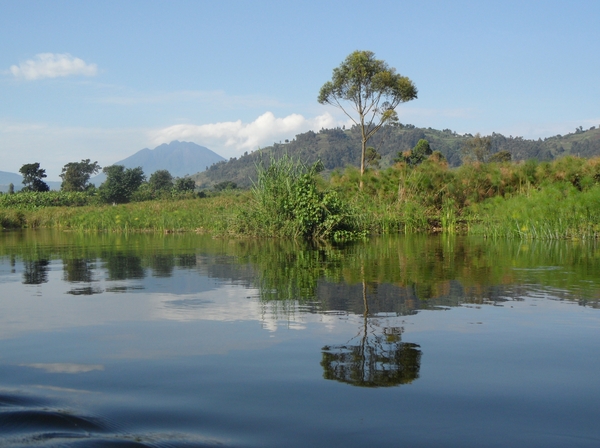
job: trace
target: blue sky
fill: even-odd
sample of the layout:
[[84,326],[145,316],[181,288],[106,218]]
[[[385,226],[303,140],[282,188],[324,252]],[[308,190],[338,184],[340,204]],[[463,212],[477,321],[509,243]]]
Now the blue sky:
[[449,128],[460,133],[501,133],[529,138],[542,138],[600,125],[600,60],[598,56],[600,1],[330,1],[308,2],[262,1],[10,1],[0,1],[0,171],[16,172],[25,163],[40,162],[51,180],[58,180],[62,165],[88,157],[105,167],[140,150],[176,139],[197,142],[228,158],[289,138],[301,132],[345,124],[348,120],[339,110],[316,103],[319,88],[331,77],[332,70],[353,50],[370,50],[416,84],[419,98],[397,108],[401,122],[439,129]]

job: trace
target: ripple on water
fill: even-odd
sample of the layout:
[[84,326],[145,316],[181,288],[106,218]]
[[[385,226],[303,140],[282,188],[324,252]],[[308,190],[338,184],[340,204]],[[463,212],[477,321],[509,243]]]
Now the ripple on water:
[[57,403],[43,397],[38,397],[18,392],[0,392],[0,447],[28,447],[32,446],[47,447],[140,447],[165,448],[229,446],[220,441],[203,438],[195,435],[181,434],[136,434],[123,430],[118,430],[104,418],[78,415],[77,413],[57,408]]

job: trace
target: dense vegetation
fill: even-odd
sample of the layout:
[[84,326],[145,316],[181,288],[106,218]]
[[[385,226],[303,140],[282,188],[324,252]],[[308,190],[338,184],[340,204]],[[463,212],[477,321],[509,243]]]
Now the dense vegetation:
[[[600,158],[585,159],[569,156],[552,161],[467,163],[457,168],[451,167],[439,152],[434,152],[425,160],[416,166],[403,160],[385,169],[368,169],[363,177],[364,187],[360,190],[361,172],[355,167],[332,171],[326,179],[319,174],[321,164],[306,165],[289,157],[268,160],[257,166],[258,178],[251,190],[239,190],[231,183],[203,197],[192,193],[179,195],[172,189],[152,201],[118,205],[103,205],[101,196],[93,192],[70,192],[22,193],[0,196],[0,224],[4,227],[51,227],[87,231],[197,231],[220,235],[270,237],[274,236],[304,239],[350,239],[369,234],[408,232],[464,233],[537,239],[596,238],[600,235]],[[152,199],[152,190],[147,186],[137,192],[138,199]]]
[[[324,129],[317,133],[311,131],[299,134],[289,142],[281,142],[251,153],[212,165],[207,170],[192,177],[200,188],[208,188],[220,182],[231,181],[242,187],[249,187],[256,180],[255,165],[261,160],[268,161],[271,156],[279,157],[286,152],[310,165],[319,160],[323,163],[326,173],[336,169],[342,169],[349,165],[360,166],[361,152],[361,140],[360,129],[356,126],[350,129]],[[493,133],[491,137],[491,155],[504,151],[510,153],[512,161],[525,161],[531,159],[542,161],[549,161],[569,155],[588,158],[600,155],[600,128],[591,127],[588,131],[580,127],[574,132],[564,136],[558,135],[544,139],[533,140]],[[422,139],[427,139],[432,150],[441,152],[452,167],[456,167],[462,164],[462,151],[465,143],[474,136],[470,134],[458,134],[450,129],[438,130],[399,124],[382,127],[369,143],[381,156],[380,166],[384,168],[393,165],[398,153],[412,149]]]

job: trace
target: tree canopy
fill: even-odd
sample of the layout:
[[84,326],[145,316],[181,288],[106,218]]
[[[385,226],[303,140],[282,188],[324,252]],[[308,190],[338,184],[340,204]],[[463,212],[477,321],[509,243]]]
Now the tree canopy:
[[398,153],[398,157],[394,160],[404,162],[411,166],[415,166],[421,163],[429,156],[433,153],[433,152],[427,139],[420,139],[417,143],[413,149],[406,151]]
[[91,163],[90,159],[82,159],[81,162],[75,162],[67,163],[62,169],[60,176],[62,180],[61,189],[64,191],[84,191],[90,187],[89,180],[92,175],[98,173],[101,167],[95,162]]
[[169,191],[173,188],[173,177],[168,170],[164,169],[155,171],[150,177],[148,182],[151,190],[156,193],[164,192]]
[[45,173],[45,169],[41,169],[39,163],[33,163],[29,164],[25,164],[21,167],[19,171],[22,175],[24,180],[21,182],[25,185],[22,191],[26,191],[43,192],[50,190],[49,186],[41,179],[48,177]]
[[397,73],[395,68],[389,67],[385,61],[376,59],[374,53],[370,51],[354,51],[338,67],[333,70],[332,80],[327,82],[321,87],[318,98],[319,103],[332,105],[341,109],[361,130],[361,177],[364,173],[367,142],[383,125],[397,122],[397,114],[395,108],[400,104],[417,98],[417,89],[410,79]]
[[184,177],[182,178],[176,178],[174,187],[175,191],[180,192],[189,192],[194,191],[196,185],[193,179],[192,179],[188,177]]
[[132,196],[138,189],[145,180],[145,176],[141,167],[131,168],[126,168],[122,165],[113,165],[104,168],[103,171],[107,177],[105,182],[100,186],[99,190],[101,198],[106,202],[111,203],[124,203],[129,202]]
[[482,137],[478,132],[475,136],[467,140],[464,144],[462,150],[463,162],[472,162],[476,161],[482,163],[487,162],[491,152],[492,143],[492,139],[490,136]]

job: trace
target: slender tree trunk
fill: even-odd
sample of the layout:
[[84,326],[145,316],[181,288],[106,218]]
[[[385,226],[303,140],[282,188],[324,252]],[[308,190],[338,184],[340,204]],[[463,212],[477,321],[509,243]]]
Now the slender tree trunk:
[[361,135],[361,157],[360,180],[360,191],[362,191],[364,186],[363,177],[365,169],[365,159],[366,153],[367,137],[365,121],[364,115],[362,111],[362,104],[359,113],[360,117]]
[[366,141],[363,136],[361,147],[361,157],[360,178],[360,189],[362,192],[364,183],[363,182],[363,177],[365,169],[365,165],[366,145]]

